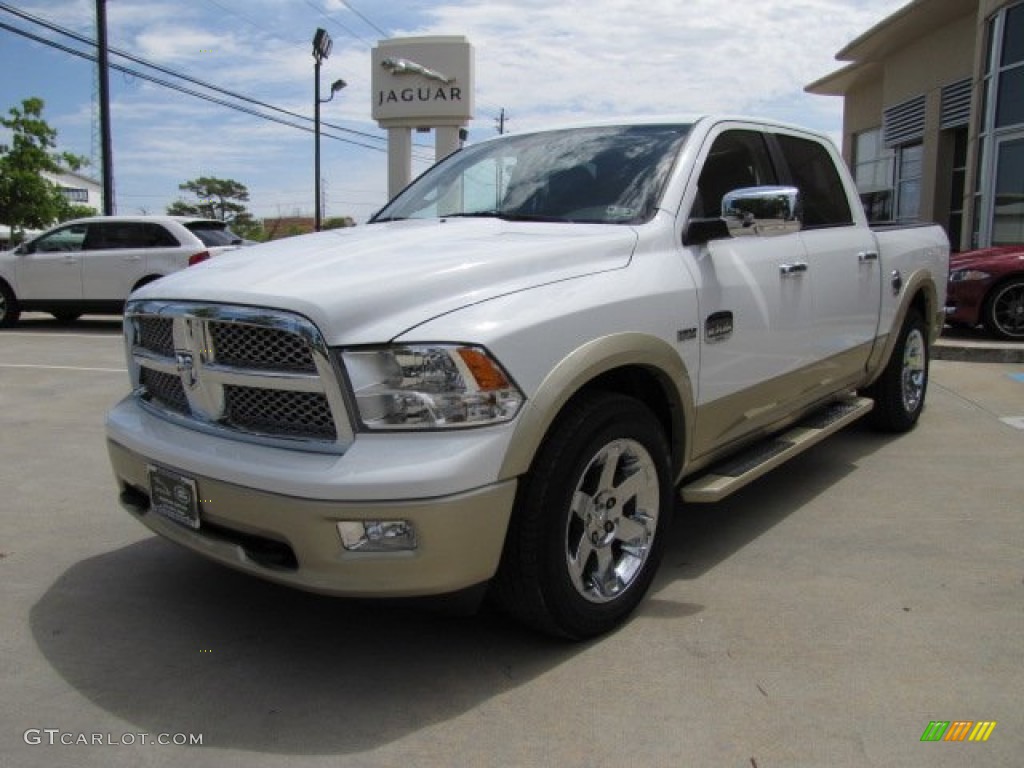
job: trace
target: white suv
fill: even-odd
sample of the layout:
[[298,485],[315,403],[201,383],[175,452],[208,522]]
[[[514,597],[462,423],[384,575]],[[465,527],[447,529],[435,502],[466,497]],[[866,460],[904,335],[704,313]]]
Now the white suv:
[[117,313],[122,311],[126,299],[133,290],[158,278],[242,245],[244,241],[232,232],[224,221],[174,216],[113,216],[78,219],[64,223],[7,252],[0,253],[0,327],[14,325],[23,311],[45,311],[68,323],[85,313]]

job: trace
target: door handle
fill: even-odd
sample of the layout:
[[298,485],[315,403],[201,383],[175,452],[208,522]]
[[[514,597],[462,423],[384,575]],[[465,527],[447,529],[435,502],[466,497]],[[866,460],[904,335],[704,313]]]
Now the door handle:
[[784,276],[789,275],[807,272],[808,268],[808,264],[804,262],[797,262],[790,264],[783,264],[779,266],[780,274]]
[[863,252],[859,252],[857,256],[860,263],[876,262],[878,260],[879,256],[878,252],[872,251],[865,251]]

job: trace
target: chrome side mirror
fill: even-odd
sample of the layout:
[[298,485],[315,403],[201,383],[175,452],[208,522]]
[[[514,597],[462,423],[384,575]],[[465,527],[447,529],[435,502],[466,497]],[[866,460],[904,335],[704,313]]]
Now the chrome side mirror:
[[759,186],[732,190],[723,197],[721,210],[730,234],[734,237],[751,235],[762,236],[774,236],[788,234],[800,231],[802,227],[802,204],[800,191],[797,187],[779,186]]

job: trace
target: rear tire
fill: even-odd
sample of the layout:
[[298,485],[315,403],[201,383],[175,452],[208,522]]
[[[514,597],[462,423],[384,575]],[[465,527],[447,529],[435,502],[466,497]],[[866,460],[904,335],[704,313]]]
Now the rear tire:
[[567,407],[537,454],[530,471],[521,481],[499,571],[493,586],[495,596],[508,613],[545,633],[579,640],[605,633],[621,623],[637,607],[650,585],[663,551],[673,503],[669,448],[661,426],[647,408],[637,400],[617,394],[596,392],[584,394]]
[[16,324],[20,316],[20,307],[17,300],[9,286],[4,282],[0,280],[0,327],[10,327]]
[[914,427],[924,406],[928,380],[929,352],[927,339],[928,329],[917,310],[910,310],[906,317],[889,361],[881,376],[865,391],[866,395],[874,399],[875,405],[869,417],[873,427],[884,432],[905,432]]
[[983,314],[983,322],[989,333],[999,338],[1011,340],[1024,340],[1024,278],[1014,278],[997,285],[993,290],[986,301]]

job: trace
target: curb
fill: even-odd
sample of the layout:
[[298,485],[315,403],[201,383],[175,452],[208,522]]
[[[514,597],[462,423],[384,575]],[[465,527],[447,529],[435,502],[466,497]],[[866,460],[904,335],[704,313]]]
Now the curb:
[[1013,364],[1024,363],[1024,344],[991,341],[991,342],[941,338],[933,345],[931,352],[931,359],[936,360],[967,362],[998,363],[1008,363]]

